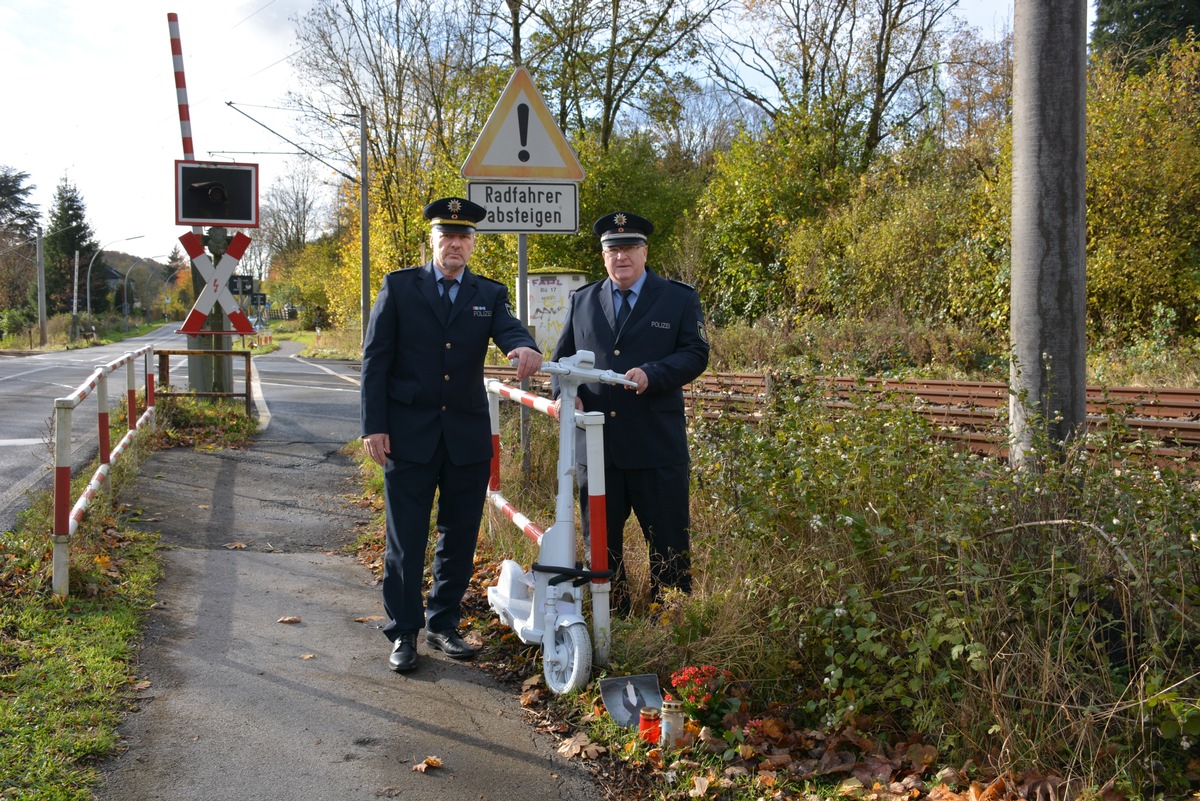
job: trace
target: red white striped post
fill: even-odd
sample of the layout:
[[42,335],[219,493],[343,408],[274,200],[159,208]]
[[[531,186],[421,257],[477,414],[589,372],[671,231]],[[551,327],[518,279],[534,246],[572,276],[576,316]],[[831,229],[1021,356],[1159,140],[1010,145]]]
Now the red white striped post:
[[194,160],[194,145],[192,135],[183,60],[181,40],[179,30],[178,15],[174,13],[168,13],[168,18],[177,97],[178,111],[182,137],[184,159],[189,160]]
[[135,368],[135,363],[132,358],[126,363],[127,383],[127,427],[129,430],[136,429],[139,415],[137,400],[137,392]]
[[[174,13],[168,13],[168,21],[175,81],[184,159],[190,161],[195,161],[195,152],[190,119],[190,110],[187,95],[182,49],[179,27],[178,15]],[[193,226],[192,233],[199,235],[203,229],[199,226]]]
[[489,412],[493,449],[493,453],[490,468],[488,492],[498,492],[500,488],[500,454],[501,450],[500,439],[500,416],[499,411],[500,397],[498,393],[487,392],[489,404]]

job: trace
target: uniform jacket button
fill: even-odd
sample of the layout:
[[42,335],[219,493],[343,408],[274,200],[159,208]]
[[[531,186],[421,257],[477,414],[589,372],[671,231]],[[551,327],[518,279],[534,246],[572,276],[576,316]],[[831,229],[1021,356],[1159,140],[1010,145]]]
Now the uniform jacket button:
[[621,351],[618,349],[614,349],[613,353],[616,357],[617,356],[621,355]]

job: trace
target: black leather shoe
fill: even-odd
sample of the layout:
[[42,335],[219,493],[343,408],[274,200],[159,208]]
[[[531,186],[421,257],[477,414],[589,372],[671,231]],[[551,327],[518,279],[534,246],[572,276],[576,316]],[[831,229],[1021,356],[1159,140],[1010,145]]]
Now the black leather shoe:
[[477,655],[480,649],[467,643],[455,628],[441,631],[427,631],[425,637],[427,645],[439,649],[448,656],[455,659],[470,659]]
[[393,671],[400,672],[409,671],[417,667],[416,632],[401,632],[393,644],[393,648],[389,660],[390,667]]

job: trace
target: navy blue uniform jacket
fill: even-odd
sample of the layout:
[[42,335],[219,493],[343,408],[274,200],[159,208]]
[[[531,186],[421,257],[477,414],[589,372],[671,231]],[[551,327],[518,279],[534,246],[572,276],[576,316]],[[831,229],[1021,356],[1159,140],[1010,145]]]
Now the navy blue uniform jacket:
[[535,340],[509,310],[507,289],[503,284],[471,273],[468,268],[459,276],[460,286],[450,317],[446,319],[437,281],[441,274],[430,264],[394,271],[386,275],[371,312],[363,353],[361,397],[362,434],[389,433],[392,458],[419,463],[430,462],[443,435],[451,462],[459,465],[491,460],[493,447],[483,369],[490,339],[505,353],[522,346],[538,349]]
[[607,279],[587,285],[572,294],[566,323],[554,351],[553,360],[573,355],[580,350],[591,350],[595,355],[595,367],[623,375],[631,368],[640,367],[646,372],[650,385],[642,395],[624,387],[589,383],[578,388],[585,411],[604,412],[605,462],[621,469],[641,469],[688,463],[689,459],[682,387],[702,374],[708,365],[709,349],[699,295],[692,286],[660,277],[647,269],[645,285],[620,334],[616,334],[611,281]]

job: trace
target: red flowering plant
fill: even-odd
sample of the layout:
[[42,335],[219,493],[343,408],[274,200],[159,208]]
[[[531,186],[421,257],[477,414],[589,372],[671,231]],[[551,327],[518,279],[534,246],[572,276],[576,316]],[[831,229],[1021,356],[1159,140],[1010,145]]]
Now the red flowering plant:
[[687,717],[703,725],[720,727],[725,716],[739,709],[742,700],[729,694],[733,677],[729,671],[710,665],[684,667],[671,674],[670,683],[675,692],[666,694],[669,700],[679,700]]

